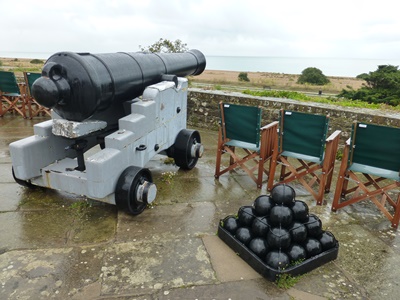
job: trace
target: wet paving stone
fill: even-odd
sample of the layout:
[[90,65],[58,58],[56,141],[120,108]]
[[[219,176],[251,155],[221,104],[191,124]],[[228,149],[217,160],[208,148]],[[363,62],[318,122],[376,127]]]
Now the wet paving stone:
[[0,201],[0,212],[14,211],[17,210],[20,204],[21,198],[22,200],[23,189],[14,183],[5,182],[1,182],[3,183],[0,183],[1,194]]
[[205,248],[200,238],[165,239],[154,242],[150,236],[148,240],[116,244],[107,249],[106,256],[102,270],[102,295],[122,295],[127,294],[134,295],[151,294],[160,289],[181,288],[186,286],[201,285],[206,285],[215,283],[216,279]]
[[347,272],[350,278],[354,278],[354,281],[363,285],[369,296],[376,295],[371,299],[377,299],[375,290],[378,286],[382,285],[381,293],[384,289],[387,296],[394,296],[393,290],[400,288],[394,279],[400,272],[395,266],[394,262],[398,257],[392,248],[387,245],[380,239],[359,225],[335,227],[333,231],[336,237],[340,242],[340,250],[338,259],[335,263]]
[[116,240],[120,242],[138,241],[146,239],[155,240],[160,240],[164,238],[176,238],[195,237],[207,234],[214,234],[217,229],[218,220],[215,217],[215,205],[211,202],[196,202],[192,203],[179,203],[171,205],[160,205],[147,210],[139,216],[133,216],[123,213],[119,214],[118,230]]
[[34,249],[44,247],[61,247],[65,246],[68,239],[68,233],[73,222],[73,217],[65,214],[65,212],[58,210],[50,212],[43,211],[21,212],[8,212],[0,214],[0,224],[5,225],[0,227],[0,248],[9,250],[26,248],[27,249]]
[[[3,299],[70,299],[77,295],[81,294],[84,289],[99,281],[99,276],[101,268],[104,250],[102,247],[93,247],[71,248],[60,248],[29,250],[20,250],[8,252],[1,255],[0,260],[0,298]],[[92,290],[92,300],[95,295]]]
[[[300,279],[294,288],[313,294],[317,294],[327,299],[365,299],[366,293],[362,285],[361,286],[350,277],[345,274],[338,266],[335,261],[326,264],[308,273],[301,275]],[[314,283],[318,282],[318,284]]]

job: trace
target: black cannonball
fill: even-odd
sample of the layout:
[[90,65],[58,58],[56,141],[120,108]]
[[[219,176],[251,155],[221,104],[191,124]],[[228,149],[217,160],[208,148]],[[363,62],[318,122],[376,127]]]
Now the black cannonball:
[[294,220],[301,222],[306,222],[308,219],[309,214],[309,210],[308,205],[304,202],[299,200],[295,200],[294,203],[295,204],[291,207],[293,214]]
[[308,237],[313,237],[318,238],[321,236],[322,232],[322,223],[318,216],[314,215],[315,214],[310,214],[307,221],[303,224],[306,226],[308,234]]
[[236,239],[245,245],[248,245],[252,238],[252,237],[251,233],[250,228],[246,227],[239,227],[234,235]]
[[271,212],[269,218],[270,223],[275,226],[279,226],[279,225],[286,228],[287,227],[291,224],[293,219],[293,215],[292,210],[288,207],[281,205],[275,205],[271,210]]
[[294,222],[288,227],[288,231],[290,232],[292,242],[295,243],[301,243],[305,241],[307,237],[307,229],[305,225],[299,222]]
[[322,247],[322,251],[325,251],[331,249],[335,247],[337,242],[334,236],[331,232],[327,231],[326,231],[324,232],[323,232],[319,240],[320,242]]
[[291,239],[290,234],[287,229],[282,228],[278,228],[277,227],[270,229],[270,230],[267,235],[267,241],[270,248],[275,249],[285,249],[289,247],[291,243]]
[[253,204],[254,210],[256,215],[259,216],[269,216],[271,210],[275,203],[270,196],[266,195],[259,195],[255,200]]
[[251,229],[252,235],[255,237],[266,237],[270,227],[269,223],[266,217],[257,217],[255,218],[254,218]]
[[268,251],[268,246],[266,240],[263,238],[258,237],[251,240],[248,246],[248,248],[252,251],[259,257],[263,259],[264,259]]
[[265,261],[267,265],[274,269],[281,270],[286,269],[290,262],[288,255],[283,252],[275,250],[272,251],[268,252],[266,256]]
[[309,258],[319,254],[322,252],[322,246],[318,239],[312,238],[307,238],[304,244],[303,245],[307,253],[307,258]]
[[239,225],[243,227],[250,227],[255,217],[255,215],[252,207],[250,206],[241,206],[238,212],[238,217]]
[[295,197],[295,193],[294,189],[290,186],[285,184],[279,184],[275,186],[274,186],[272,190],[271,191],[271,196],[273,200],[276,204],[282,204],[286,206],[291,207],[294,203]]
[[306,259],[307,257],[307,253],[305,249],[301,245],[297,244],[292,244],[286,251],[286,253],[289,257],[291,262],[300,262]]
[[223,220],[223,228],[225,229],[232,234],[236,234],[235,233],[239,226],[238,225],[237,219],[233,216],[229,216]]

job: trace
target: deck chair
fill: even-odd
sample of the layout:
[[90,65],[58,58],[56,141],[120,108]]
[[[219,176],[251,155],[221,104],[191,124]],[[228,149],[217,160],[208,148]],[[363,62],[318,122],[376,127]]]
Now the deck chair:
[[26,107],[25,90],[23,86],[18,85],[15,75],[13,72],[0,71],[0,117],[2,117],[5,113],[10,112],[15,112],[19,114],[25,118],[27,117]]
[[35,80],[41,77],[41,74],[39,73],[24,72],[24,80],[25,78],[26,87],[27,101],[26,101],[29,113],[29,115],[30,119],[31,119],[36,116],[40,115],[44,116],[45,115],[51,116],[50,109],[42,106],[34,99],[31,92],[32,86]]
[[[274,122],[261,128],[261,118],[262,112],[260,107],[247,106],[234,104],[220,103],[220,108],[221,120],[219,130],[218,145],[216,163],[215,178],[219,178],[223,174],[229,171],[239,168],[243,169],[256,183],[258,188],[262,188],[263,178],[263,174],[268,175],[268,169],[265,165],[272,155],[273,145],[277,131],[278,122]],[[222,154],[228,154],[229,158],[229,162],[228,166],[222,166]]]
[[341,131],[337,130],[326,139],[328,129],[329,117],[320,115],[281,110],[279,120],[279,132],[272,157],[268,185],[268,190],[272,189],[274,185],[274,177],[278,165],[282,166],[279,179],[279,183],[287,183],[298,180],[315,199],[318,205],[322,205],[324,193],[330,192],[331,184],[335,160]]
[[340,169],[332,206],[333,211],[354,203],[368,199],[372,201],[392,223],[392,227],[397,228],[399,223],[400,213],[400,195],[399,191],[400,183],[400,128],[389,127],[365,123],[353,122],[351,137],[346,143]]

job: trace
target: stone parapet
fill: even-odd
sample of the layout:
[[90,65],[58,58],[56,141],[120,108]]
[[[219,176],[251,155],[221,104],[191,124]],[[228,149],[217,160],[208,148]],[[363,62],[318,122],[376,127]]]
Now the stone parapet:
[[193,88],[190,88],[188,95],[188,126],[193,126],[217,130],[219,119],[219,113],[218,102],[223,102],[246,105],[259,106],[263,107],[263,125],[267,124],[278,119],[279,110],[284,109],[317,114],[330,115],[330,120],[329,133],[339,130],[343,131],[341,137],[345,141],[350,135],[353,121],[359,121],[395,127],[400,127],[400,113],[393,111],[376,110],[363,108],[345,107],[328,104],[305,102],[295,100],[269,97],[258,97],[235,92],[211,91]]

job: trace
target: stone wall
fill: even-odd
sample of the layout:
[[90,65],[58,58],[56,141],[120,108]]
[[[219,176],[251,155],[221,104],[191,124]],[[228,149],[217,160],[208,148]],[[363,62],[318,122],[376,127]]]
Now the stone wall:
[[400,127],[400,113],[394,112],[356,108],[348,108],[332,105],[297,101],[288,99],[252,96],[239,93],[216,91],[209,91],[191,88],[188,94],[188,127],[192,126],[217,130],[218,126],[219,116],[218,102],[222,102],[255,106],[261,106],[263,109],[263,125],[267,124],[278,119],[279,110],[283,109],[325,115],[329,115],[330,119],[329,134],[336,130],[342,130],[341,139],[346,140],[350,134],[353,121],[357,120],[363,122],[378,124],[395,127]]

